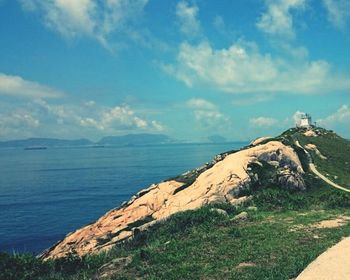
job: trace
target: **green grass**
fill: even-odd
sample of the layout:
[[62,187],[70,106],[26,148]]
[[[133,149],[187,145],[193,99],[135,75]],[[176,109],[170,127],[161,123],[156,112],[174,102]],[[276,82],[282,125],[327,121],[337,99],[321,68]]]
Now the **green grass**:
[[320,172],[336,183],[350,189],[350,141],[344,139],[340,137],[334,133],[328,132],[327,134],[317,137],[307,137],[301,134],[298,137],[303,145],[310,143],[316,145],[319,150],[323,155],[327,157],[327,160],[322,159],[314,153],[311,153],[314,162]]
[[279,136],[273,139],[266,140],[266,142],[274,140],[281,141],[285,144],[291,146],[297,153],[305,170],[307,170],[308,160],[303,151],[294,144],[297,139],[303,147],[309,144],[314,144],[322,154],[328,158],[326,159],[321,159],[316,153],[309,151],[313,161],[319,171],[324,175],[334,182],[340,185],[350,189],[350,141],[342,138],[335,133],[316,126],[313,130],[319,132],[320,135],[316,137],[308,137],[303,134],[307,131],[307,129],[301,128],[292,128],[286,131]]
[[[52,279],[93,279],[101,266],[116,258],[128,256],[132,256],[132,262],[126,267],[119,269],[113,279],[134,279],[138,277],[142,279],[287,279],[294,277],[319,254],[345,236],[350,235],[350,224],[340,228],[328,229],[307,228],[307,226],[322,220],[344,215],[350,215],[350,208],[340,207],[336,204],[332,206],[333,197],[342,196],[341,192],[317,185],[318,191],[311,189],[304,193],[281,191],[274,187],[257,190],[252,204],[258,206],[258,211],[248,210],[247,206],[238,209],[228,204],[223,204],[204,207],[200,209],[176,214],[164,222],[152,227],[149,231],[141,232],[139,237],[131,241],[118,245],[108,253],[80,258],[61,259],[54,261],[42,262],[29,255],[8,256],[4,254],[0,255],[0,279],[37,279],[41,280]],[[248,211],[249,217],[247,221],[237,222],[231,219],[240,211]],[[214,207],[227,210],[228,217],[209,210]],[[250,262],[255,266],[238,268],[239,263]],[[305,229],[293,230],[304,225]]]
[[303,147],[309,144],[314,144],[318,149],[327,159],[323,159],[317,155],[312,151],[308,151],[311,156],[312,161],[320,172],[334,182],[350,189],[350,141],[342,138],[335,133],[316,126],[312,129],[321,135],[314,137],[308,137],[303,134],[307,131],[307,129],[299,128],[293,128],[286,131],[282,134],[274,139],[275,140],[281,141],[285,144],[291,146],[297,153],[302,164],[304,170],[308,171],[309,158],[305,153],[303,149],[301,149],[294,144],[297,139]]
[[[309,230],[291,231],[295,225],[302,225],[314,223],[318,221],[345,212],[319,213],[299,222],[298,212],[291,211],[273,213],[269,212],[250,213],[250,221],[239,223],[231,222],[229,218],[221,217],[212,221],[209,227],[200,225],[192,227],[186,234],[162,235],[155,238],[150,237],[150,242],[144,248],[134,251],[136,258],[129,268],[125,272],[125,277],[132,279],[138,276],[142,276],[147,279],[289,279],[295,276],[322,251],[339,240],[341,236],[348,235],[350,231],[350,227],[346,226],[340,230],[323,230],[315,229]],[[238,268],[239,263],[252,262],[257,266],[248,268]],[[138,257],[141,249],[147,251],[146,258]],[[316,235],[321,236],[322,241],[313,237]],[[292,219],[291,223],[286,223],[288,219]],[[165,233],[168,231],[165,224]]]
[[[260,180],[247,191],[246,195],[253,195],[252,201],[243,207],[237,208],[228,204],[211,205],[196,210],[179,213],[143,232],[139,232],[133,240],[117,245],[109,252],[80,258],[74,257],[52,261],[43,262],[30,255],[14,255],[0,254],[0,280],[46,280],[50,279],[59,280],[93,279],[98,275],[100,267],[117,258],[130,256],[132,260],[128,266],[116,268],[111,279],[245,279],[273,279],[280,280],[294,278],[313,260],[322,252],[345,236],[350,236],[350,223],[338,228],[318,229],[311,226],[322,220],[335,218],[344,215],[350,215],[350,194],[329,187],[326,183],[310,174],[306,173],[305,178],[307,190],[303,192],[284,190],[266,180],[273,171],[266,166],[262,169],[256,165],[250,165],[254,172],[258,172]],[[337,183],[350,186],[350,168],[345,162],[349,161],[350,149],[349,142],[331,133],[327,133],[319,137],[305,137],[302,130],[290,129],[277,139],[293,147],[296,138],[301,144],[314,143],[329,160],[322,160],[313,155],[313,159],[319,168],[323,172],[339,177]],[[248,212],[248,220],[239,222],[231,219],[243,210]],[[211,211],[211,207],[223,209],[229,214],[227,216]],[[305,166],[307,158],[300,149],[298,154]],[[249,267],[239,267],[243,263],[251,263]],[[259,209],[255,211],[248,206],[255,206]]]

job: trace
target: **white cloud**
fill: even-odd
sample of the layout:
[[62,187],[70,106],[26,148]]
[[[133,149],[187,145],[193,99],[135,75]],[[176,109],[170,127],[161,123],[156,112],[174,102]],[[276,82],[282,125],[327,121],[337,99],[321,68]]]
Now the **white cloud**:
[[112,107],[106,107],[97,105],[95,101],[90,101],[84,104],[86,108],[76,105],[52,105],[42,100],[36,100],[35,102],[40,108],[44,109],[48,116],[53,116],[58,124],[74,124],[83,127],[92,128],[109,133],[113,133],[130,130],[139,130],[160,131],[164,129],[160,123],[154,120],[152,121],[148,121],[135,114],[137,113],[125,105]]
[[35,113],[25,109],[16,109],[12,111],[4,113],[0,113],[0,137],[9,136],[16,138],[18,134],[19,135],[23,135],[24,132],[26,137],[32,135],[28,131],[34,130],[40,126],[40,121]]
[[186,102],[186,105],[191,108],[197,109],[208,110],[216,110],[216,106],[212,103],[204,99],[200,98],[192,98]]
[[243,97],[243,98],[234,99],[231,103],[236,106],[245,106],[260,103],[271,101],[273,98],[273,96],[268,94],[258,95],[258,94],[256,95]]
[[214,17],[213,23],[214,27],[220,32],[222,32],[226,29],[226,25],[223,17],[218,15]]
[[148,113],[137,111],[124,104],[119,106],[110,107],[101,105],[92,100],[88,102],[65,104],[56,104],[40,99],[29,102],[25,100],[14,103],[0,102],[0,138],[5,139],[9,139],[31,137],[47,137],[66,138],[70,139],[75,138],[87,138],[97,140],[102,136],[111,135],[121,135],[129,133],[135,133],[146,132],[153,133],[163,131],[166,129],[159,121],[149,117]]
[[199,20],[197,18],[199,9],[196,5],[192,5],[192,7],[188,2],[184,1],[182,1],[177,4],[176,9],[176,15],[178,19],[180,26],[180,31],[186,35],[190,37],[192,37],[196,36],[200,33],[200,29],[201,29]]
[[294,63],[280,58],[275,58],[269,53],[264,54],[260,52],[257,46],[253,43],[238,41],[226,49],[215,49],[206,41],[196,45],[192,45],[188,43],[181,43],[178,54],[176,64],[163,66],[163,70],[174,76],[179,80],[185,83],[188,87],[201,86],[210,87],[219,90],[231,93],[260,93],[283,92],[301,94],[316,93],[350,89],[350,81],[347,77],[335,74],[331,71],[331,67],[327,62],[322,60],[314,61],[303,61]]
[[[256,94],[288,93],[293,94],[315,94],[345,91],[350,89],[349,73],[337,73],[326,60],[310,60],[308,50],[302,46],[294,46],[292,39],[294,38],[293,11],[304,9],[307,0],[265,0],[267,10],[259,19],[257,26],[266,33],[273,35],[277,35],[272,42],[274,47],[279,48],[275,55],[268,52],[261,52],[256,44],[240,39],[226,48],[215,48],[206,38],[197,44],[185,42],[181,43],[174,63],[161,65],[162,70],[183,82],[189,87],[196,87],[209,88],[230,93],[243,94],[247,93]],[[226,26],[222,17],[217,16],[214,21],[214,25],[221,30]],[[196,6],[195,12],[190,13],[197,22],[198,7]],[[186,2],[179,2],[187,8]],[[196,25],[200,26],[200,21]]]
[[82,36],[94,38],[107,47],[109,47],[108,38],[112,33],[117,32],[128,34],[132,37],[136,35],[131,27],[141,15],[144,8],[149,0],[111,0],[107,1],[91,0],[48,0],[44,1],[38,0],[19,0],[24,10],[39,13],[43,18],[45,25],[49,28],[59,33],[67,38],[76,38]]
[[262,117],[253,118],[249,120],[250,125],[256,127],[268,127],[276,125],[278,121],[276,119],[268,117],[264,117],[260,116]]
[[272,127],[280,129],[286,129],[289,127],[293,127],[300,124],[301,118],[306,114],[303,112],[298,110],[291,116],[290,116],[283,118],[278,118],[266,117],[262,116],[260,117],[252,118],[249,120],[249,124],[253,127],[264,127],[269,128],[267,127]]
[[32,98],[55,98],[65,95],[58,90],[49,87],[38,83],[33,81],[26,80],[19,76],[13,76],[0,73],[0,95],[5,95],[25,97]]
[[45,115],[46,118],[52,118],[57,124],[61,124],[61,125],[65,124],[78,123],[80,119],[80,114],[82,114],[82,107],[73,105],[62,104],[58,105],[52,105],[47,102],[46,101],[41,99],[38,99],[33,102],[32,106],[36,109],[42,112],[42,115]]
[[90,100],[84,103],[84,105],[88,107],[94,107],[92,106],[96,105],[96,102],[94,100]]
[[226,40],[232,41],[232,37],[233,38],[237,37],[237,33],[233,27],[229,24],[227,24],[223,16],[219,15],[216,15],[214,18],[212,23],[214,28],[215,28],[218,33],[224,36]]
[[148,128],[148,124],[146,121],[135,115],[134,111],[130,110],[128,107],[124,107],[116,106],[116,107],[108,109],[102,113],[100,120],[99,119],[100,126],[103,130],[116,128],[121,129],[131,129],[136,128],[143,129]]
[[305,0],[265,0],[267,10],[259,19],[256,25],[259,29],[268,34],[273,35],[281,36],[287,38],[294,38],[295,34],[293,26],[293,18],[291,12],[291,10],[303,9],[305,5]]
[[[94,33],[95,23],[92,17],[95,9],[96,8],[95,3],[89,0],[77,0],[73,1],[67,0],[57,0],[53,2],[51,7],[47,6],[46,22],[50,28],[57,31],[65,36],[70,37],[75,37],[79,34],[89,35]],[[51,5],[49,3],[51,1],[46,1],[47,5]]]
[[350,19],[350,1],[348,0],[323,0],[323,2],[328,14],[328,19],[335,27],[340,28],[344,28],[347,24],[347,23]]
[[151,127],[152,127],[157,131],[163,131],[165,129],[163,125],[159,122],[154,120],[152,120],[151,123]]
[[34,116],[31,112],[22,110],[17,110],[10,115],[2,119],[18,127],[22,125],[25,125],[29,127],[35,127],[33,128],[39,127],[40,123],[40,122],[35,115]]
[[227,119],[222,113],[218,111],[202,110],[195,110],[194,113],[196,120],[201,121],[208,123],[210,123],[223,120],[227,120]]
[[133,132],[159,132],[165,129],[163,125],[155,120],[150,120],[142,114],[130,108],[126,105],[111,107],[101,106],[94,101],[84,102],[77,104],[53,104],[41,99],[38,99],[31,102],[14,103],[4,104],[0,103],[0,123],[1,137],[5,138],[13,138],[34,136],[51,137],[79,138],[81,137],[96,138],[96,136],[123,134]]
[[229,122],[230,119],[222,113],[219,110],[216,105],[204,99],[198,98],[194,98],[186,101],[186,106],[191,109],[194,117],[196,121],[200,124],[202,128],[211,128],[215,127],[215,128],[219,129]]
[[328,126],[332,126],[336,124],[350,124],[350,110],[348,106],[349,105],[342,105],[335,113],[330,115],[327,117],[326,118],[317,120],[317,122],[318,124]]

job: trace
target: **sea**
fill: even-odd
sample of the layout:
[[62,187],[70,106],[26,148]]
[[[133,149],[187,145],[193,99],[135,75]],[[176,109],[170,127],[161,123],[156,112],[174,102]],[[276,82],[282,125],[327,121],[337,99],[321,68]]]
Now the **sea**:
[[115,147],[50,148],[43,150],[26,150],[19,148],[0,148],[0,252],[37,254],[56,243],[68,233],[94,221],[111,209],[117,207],[123,202],[129,200],[133,194],[150,185],[180,174],[186,171],[197,167],[209,161],[217,154],[231,150],[239,149],[248,143],[226,143],[222,144],[179,144],[151,146]]

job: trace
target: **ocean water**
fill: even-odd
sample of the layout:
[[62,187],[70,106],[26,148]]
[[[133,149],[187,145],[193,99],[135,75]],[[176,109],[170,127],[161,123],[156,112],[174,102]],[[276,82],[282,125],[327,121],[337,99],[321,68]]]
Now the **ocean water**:
[[120,205],[123,201],[127,200],[136,192],[152,184],[192,169],[210,160],[218,153],[242,147],[243,143],[227,143],[223,144],[191,144],[138,147],[74,148],[51,148],[44,150],[0,149],[0,251],[13,252],[25,252],[38,253],[61,239],[68,233],[82,226],[94,221],[109,210]]

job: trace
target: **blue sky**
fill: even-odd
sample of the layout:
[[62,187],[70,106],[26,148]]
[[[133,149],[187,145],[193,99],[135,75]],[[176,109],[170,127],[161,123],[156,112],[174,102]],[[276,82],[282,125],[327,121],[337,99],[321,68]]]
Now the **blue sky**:
[[190,141],[205,141],[209,135],[221,135],[230,140],[246,140],[265,135],[274,135],[294,125],[302,112],[309,112],[320,125],[333,130],[350,139],[350,2],[346,0],[226,0],[215,1],[203,0],[112,0],[108,1],[90,0],[0,0],[0,140],[31,137],[88,138],[95,140],[107,135],[121,135],[129,133],[163,133],[175,138]]

